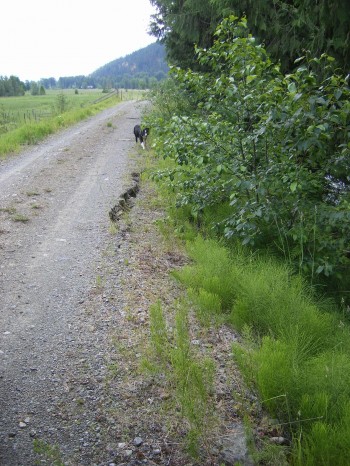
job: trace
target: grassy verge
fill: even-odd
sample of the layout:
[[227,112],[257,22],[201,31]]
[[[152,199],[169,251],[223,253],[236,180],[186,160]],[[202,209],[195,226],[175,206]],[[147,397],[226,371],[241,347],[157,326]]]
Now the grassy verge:
[[166,375],[168,386],[172,386],[175,401],[180,410],[182,418],[186,419],[188,426],[186,434],[186,444],[188,452],[195,458],[199,458],[199,448],[213,425],[212,397],[214,384],[214,361],[208,357],[202,358],[195,351],[191,342],[190,335],[189,310],[185,303],[180,304],[176,313],[174,329],[168,330],[166,320],[160,301],[150,307],[150,320],[151,346],[150,353],[143,362],[144,368],[153,373],[162,373]]
[[[277,418],[279,436],[263,435],[254,456],[258,464],[282,464],[281,455],[294,465],[347,465],[350,452],[350,337],[348,321],[345,310],[338,309],[330,300],[320,298],[310,286],[298,275],[293,274],[287,265],[270,257],[263,257],[243,250],[238,245],[226,245],[215,236],[215,232],[206,230],[204,225],[195,225],[189,214],[190,208],[176,209],[173,202],[174,194],[167,192],[167,186],[161,185],[161,196],[168,201],[168,218],[159,225],[169,240],[174,240],[174,235],[186,243],[186,251],[193,262],[172,274],[187,288],[190,304],[196,309],[199,320],[206,326],[226,324],[238,330],[242,337],[240,343],[233,346],[232,356],[238,364],[249,386],[257,393],[261,403],[271,417]],[[186,392],[184,386],[191,378],[191,356],[183,343],[179,343],[175,335],[169,344],[160,307],[151,310],[151,334],[154,350],[172,372],[177,392]],[[206,408],[200,404],[209,402],[209,397],[205,394],[193,411],[184,409],[184,414],[189,420],[192,412],[206,413]],[[193,438],[194,443],[200,439],[198,433],[205,422],[205,417],[200,417],[193,422],[194,433]],[[209,372],[204,362],[195,368],[197,380]],[[185,372],[175,368],[174,349],[181,354],[182,367],[186,367]],[[181,325],[186,325],[186,311],[182,311]],[[177,332],[181,334],[184,330],[176,326]],[[272,442],[279,442],[284,444],[278,447]]]

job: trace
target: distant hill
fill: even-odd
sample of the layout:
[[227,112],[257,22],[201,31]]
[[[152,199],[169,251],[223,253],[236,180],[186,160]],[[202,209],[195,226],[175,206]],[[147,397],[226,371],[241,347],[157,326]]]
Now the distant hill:
[[[52,89],[59,88],[63,89],[98,88],[108,89],[115,88],[138,89],[147,89],[166,77],[169,69],[165,56],[165,47],[161,44],[157,42],[123,57],[115,60],[101,67],[89,75],[72,76],[60,77],[57,82],[54,77],[40,80],[39,84],[44,86],[47,89]],[[27,82],[26,90],[30,89],[31,83]],[[26,83],[22,83],[24,87]]]
[[168,72],[169,68],[166,61],[165,54],[165,49],[163,45],[158,42],[156,42],[146,47],[141,49],[126,56],[115,60],[101,67],[91,74],[89,78],[99,86],[109,88],[149,88],[154,82],[159,81],[165,78]]

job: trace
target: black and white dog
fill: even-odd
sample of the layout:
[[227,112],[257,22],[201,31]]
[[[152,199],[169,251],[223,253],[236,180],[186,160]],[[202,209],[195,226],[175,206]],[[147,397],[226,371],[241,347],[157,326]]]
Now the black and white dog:
[[142,148],[145,149],[145,144],[150,131],[149,128],[143,128],[142,130],[140,125],[135,125],[134,129],[134,133],[136,142],[137,143],[139,138]]

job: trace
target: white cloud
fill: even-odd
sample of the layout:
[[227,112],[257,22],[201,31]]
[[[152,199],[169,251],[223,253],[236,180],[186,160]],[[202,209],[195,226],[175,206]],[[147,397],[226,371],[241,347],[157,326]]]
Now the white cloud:
[[16,75],[22,80],[38,80],[42,78],[79,75],[87,75],[109,62],[142,48],[156,40],[147,33],[150,21],[150,15],[155,11],[148,0],[100,0],[91,6],[84,0],[62,0],[54,4],[43,0],[21,0],[2,4],[0,36],[1,49],[0,64],[0,76]]

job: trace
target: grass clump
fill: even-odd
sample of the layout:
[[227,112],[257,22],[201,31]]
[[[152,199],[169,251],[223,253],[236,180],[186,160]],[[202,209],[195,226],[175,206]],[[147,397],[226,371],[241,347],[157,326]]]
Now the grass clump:
[[209,358],[200,356],[196,354],[191,343],[189,331],[189,317],[186,305],[181,304],[175,317],[175,324],[173,330],[168,329],[164,313],[160,302],[150,307],[150,324],[151,344],[150,353],[143,366],[152,372],[162,371],[165,375],[166,382],[171,389],[177,406],[187,426],[186,431],[186,446],[189,453],[194,457],[199,457],[199,445],[203,444],[204,438],[212,417],[210,398],[213,392],[214,370],[214,362]]
[[[180,270],[172,273],[175,277],[189,288],[197,292],[198,300],[205,303],[206,299],[213,304],[213,309],[220,310],[226,313],[230,312],[237,293],[238,277],[240,273],[240,265],[238,260],[234,265],[228,250],[214,240],[205,240],[198,236],[194,242],[188,243],[188,253],[195,264],[186,266]],[[204,305],[200,306],[204,311]]]
[[33,442],[33,449],[36,454],[40,456],[40,464],[49,464],[55,466],[64,466],[64,463],[61,457],[60,451],[57,445],[52,445],[36,438]]
[[243,344],[235,344],[233,352],[244,374],[259,393],[264,407],[285,426],[286,435],[291,441],[290,460],[293,465],[347,465],[350,448],[350,425],[349,421],[350,405],[350,336],[348,324],[330,301],[318,298],[300,276],[295,276],[287,266],[269,258],[258,258],[239,250],[235,252],[214,240],[206,240],[199,237],[187,247],[193,262],[173,275],[189,289],[189,295],[202,317],[223,315],[225,320],[239,330],[243,336]]

